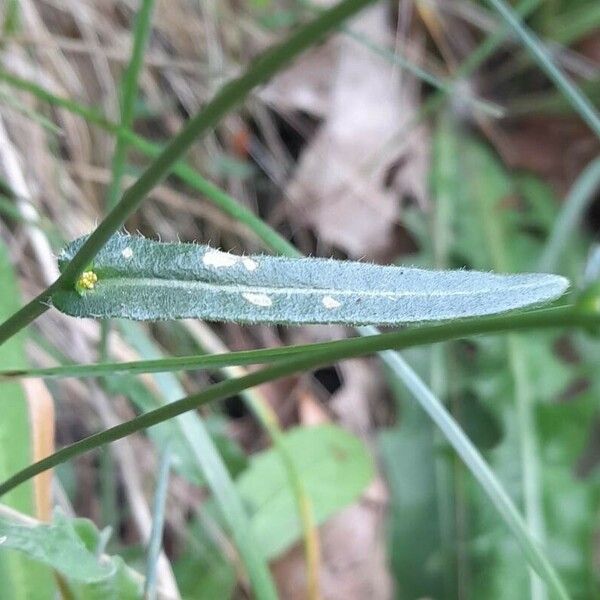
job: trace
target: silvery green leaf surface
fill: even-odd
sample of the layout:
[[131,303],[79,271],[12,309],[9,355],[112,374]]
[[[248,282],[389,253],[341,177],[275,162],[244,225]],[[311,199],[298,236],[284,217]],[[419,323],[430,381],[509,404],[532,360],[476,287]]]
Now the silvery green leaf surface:
[[[185,318],[252,323],[306,324],[315,323],[368,324],[392,325],[410,322],[445,320],[479,315],[492,314],[543,303],[561,296],[568,287],[568,281],[560,276],[545,274],[503,275],[465,270],[437,271],[317,258],[296,259],[270,256],[238,256],[203,245],[183,243],[161,243],[138,236],[116,235],[101,250],[90,267],[97,278],[89,287],[57,292],[52,299],[54,306],[65,313],[79,317],[165,320]],[[67,246],[59,258],[59,266],[64,267],[87,238],[80,238]]]

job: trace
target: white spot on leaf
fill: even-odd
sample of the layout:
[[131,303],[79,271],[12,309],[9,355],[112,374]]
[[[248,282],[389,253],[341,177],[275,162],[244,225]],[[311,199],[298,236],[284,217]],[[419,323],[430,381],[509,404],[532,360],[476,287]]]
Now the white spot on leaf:
[[204,255],[202,259],[205,266],[211,266],[216,268],[229,267],[234,266],[240,257],[216,250],[208,250]]
[[328,295],[322,298],[322,303],[324,307],[331,310],[337,308],[341,307],[341,303],[332,297]]
[[6,543],[7,537],[7,536],[0,536],[0,545],[4,543],[5,541]]
[[255,271],[258,267],[258,263],[254,260],[248,257],[244,257],[241,259],[242,263],[246,269],[246,270],[251,271]]
[[132,248],[128,247],[127,247],[123,249],[122,253],[121,253],[123,258],[128,259],[129,259],[133,256],[133,252]]
[[272,300],[268,295],[260,293],[252,293],[246,292],[248,293],[242,293],[243,298],[252,304],[263,307],[268,307],[272,306]]

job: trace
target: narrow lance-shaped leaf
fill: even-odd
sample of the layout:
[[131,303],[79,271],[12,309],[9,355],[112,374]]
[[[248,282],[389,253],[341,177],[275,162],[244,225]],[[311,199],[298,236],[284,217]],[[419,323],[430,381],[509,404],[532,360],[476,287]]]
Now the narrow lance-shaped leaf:
[[[559,297],[568,287],[567,280],[559,276],[544,274],[501,275],[474,271],[430,271],[422,269],[315,258],[297,259],[267,256],[237,256],[202,245],[179,243],[161,243],[137,236],[115,235],[103,248],[72,290],[61,290],[51,297],[55,307],[68,314],[80,317],[162,320],[186,318],[254,323],[307,324],[311,323],[380,324],[390,325],[410,322],[442,320],[497,313],[542,303]],[[63,269],[87,238],[80,238],[66,247],[58,260]]]

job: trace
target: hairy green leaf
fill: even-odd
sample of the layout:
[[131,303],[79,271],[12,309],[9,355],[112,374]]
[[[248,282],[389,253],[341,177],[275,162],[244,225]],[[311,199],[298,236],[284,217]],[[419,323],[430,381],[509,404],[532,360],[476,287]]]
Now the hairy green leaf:
[[[52,297],[52,303],[60,310],[73,316],[103,318],[119,317],[138,320],[160,320],[192,318],[220,321],[302,324],[308,323],[389,324],[450,319],[496,313],[541,303],[559,297],[568,287],[567,280],[558,276],[543,274],[502,275],[471,271],[436,271],[317,258],[299,259],[265,256],[237,256],[202,245],[162,243],[136,236],[116,235],[104,247],[73,289],[57,291]],[[66,247],[58,260],[63,269],[87,239],[81,237]]]

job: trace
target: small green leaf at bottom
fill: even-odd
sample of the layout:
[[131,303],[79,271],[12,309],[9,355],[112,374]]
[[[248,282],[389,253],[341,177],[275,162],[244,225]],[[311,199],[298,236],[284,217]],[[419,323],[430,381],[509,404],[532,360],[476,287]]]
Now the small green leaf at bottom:
[[142,596],[141,582],[133,580],[120,557],[96,557],[96,548],[87,547],[89,543],[98,544],[99,534],[91,522],[84,519],[69,519],[58,511],[51,523],[32,526],[14,523],[5,519],[0,519],[0,549],[5,550],[15,550],[42,564],[48,565],[63,575],[66,579],[73,597],[78,599],[93,600],[103,598],[118,598],[124,600],[136,600]]

